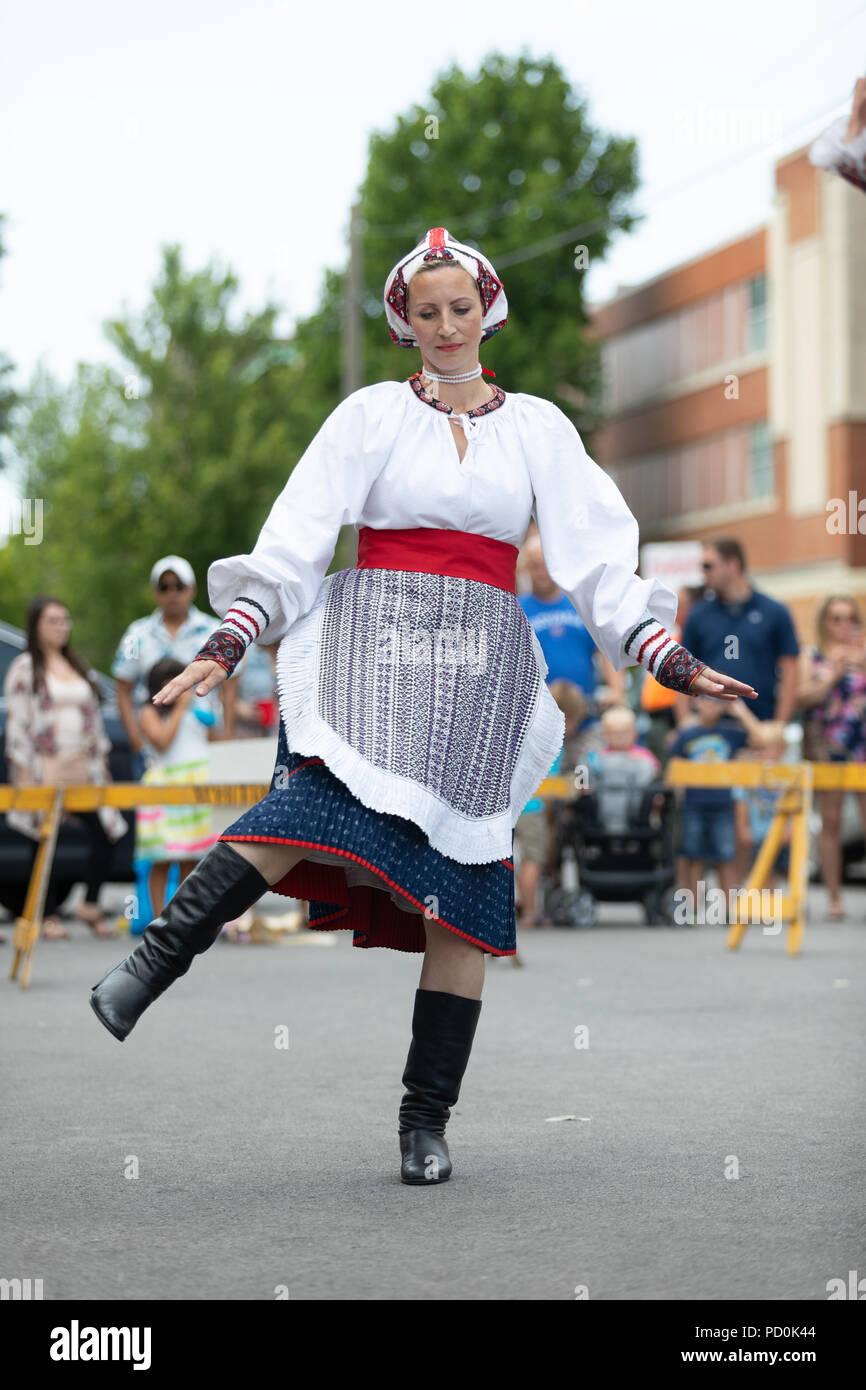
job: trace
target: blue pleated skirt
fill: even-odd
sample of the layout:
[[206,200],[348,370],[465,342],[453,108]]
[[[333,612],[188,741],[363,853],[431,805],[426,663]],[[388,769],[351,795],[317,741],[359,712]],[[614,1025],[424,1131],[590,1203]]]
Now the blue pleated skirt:
[[309,928],[353,930],[353,946],[419,952],[425,950],[425,919],[436,922],[489,954],[507,956],[516,953],[515,904],[513,857],[479,864],[463,864],[432,848],[423,830],[410,819],[368,808],[332,773],[321,757],[289,751],[285,728],[281,719],[275,768],[269,793],[221,834],[220,840],[293,844],[308,847],[309,855],[273,886],[271,891],[310,902]]

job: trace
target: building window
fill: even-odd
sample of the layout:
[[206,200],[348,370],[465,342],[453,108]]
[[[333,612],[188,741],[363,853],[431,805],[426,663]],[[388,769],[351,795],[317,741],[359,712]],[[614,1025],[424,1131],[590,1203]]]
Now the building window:
[[767,331],[767,294],[766,275],[762,274],[749,280],[747,284],[747,351],[762,351],[766,349]]
[[650,399],[694,374],[723,366],[743,353],[766,351],[768,332],[767,276],[762,274],[732,284],[724,290],[612,337],[604,345],[604,401],[607,411],[616,412],[643,400]]
[[772,442],[768,425],[764,422],[749,429],[749,463],[748,467],[749,487],[749,496],[753,498],[767,497],[772,495],[775,487]]

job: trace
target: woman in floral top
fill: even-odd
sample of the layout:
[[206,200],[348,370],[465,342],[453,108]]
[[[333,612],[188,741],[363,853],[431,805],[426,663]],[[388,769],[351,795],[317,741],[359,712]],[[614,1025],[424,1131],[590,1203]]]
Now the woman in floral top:
[[[809,760],[866,763],[866,648],[859,609],[851,597],[835,595],[824,601],[817,617],[818,645],[802,652],[798,706],[805,711],[804,754]],[[845,916],[841,896],[841,853],[840,830],[843,793],[840,789],[817,792],[821,821],[821,849],[822,875],[829,894],[828,915],[833,920]],[[861,813],[866,826],[866,793],[858,793]]]
[[[4,684],[7,713],[5,756],[12,785],[39,784],[59,777],[67,781],[103,783],[111,780],[106,758],[111,746],[104,729],[96,688],[91,684],[87,662],[69,647],[70,614],[61,600],[43,596],[32,601],[27,614],[27,649],[11,662]],[[111,845],[129,831],[127,822],[116,808],[102,807],[95,811],[74,813],[86,829],[91,847],[85,899],[74,911],[99,937],[116,935],[103,917],[97,901],[111,855]],[[7,824],[38,843],[40,813],[14,810],[7,813]],[[50,884],[43,933],[49,939],[68,936],[53,908],[53,896]],[[64,777],[57,760],[64,762],[68,774]]]

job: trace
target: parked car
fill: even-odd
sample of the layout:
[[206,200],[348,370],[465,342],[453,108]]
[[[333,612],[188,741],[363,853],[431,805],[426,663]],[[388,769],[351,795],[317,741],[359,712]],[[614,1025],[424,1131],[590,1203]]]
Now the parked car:
[[[0,813],[0,904],[15,916],[22,912],[31,870],[34,842],[8,826],[5,814]],[[95,672],[100,693],[100,707],[107,735],[111,742],[109,768],[114,782],[136,781],[128,738],[117,708],[114,680],[108,676]],[[75,884],[83,881],[88,852],[88,840],[81,825],[72,821],[61,824],[55,854],[55,875],[58,909],[62,906]],[[7,672],[12,661],[27,645],[24,631],[0,621],[0,785],[9,782],[5,756],[6,702],[2,692]],[[134,882],[135,814],[133,810],[120,812],[130,826],[130,832],[113,845],[107,881],[119,883]]]

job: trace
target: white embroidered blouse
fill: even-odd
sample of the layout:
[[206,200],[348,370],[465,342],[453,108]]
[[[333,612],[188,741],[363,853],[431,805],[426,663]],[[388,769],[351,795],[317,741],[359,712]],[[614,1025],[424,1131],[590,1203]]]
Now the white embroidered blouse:
[[419,395],[411,381],[389,381],[364,387],[344,399],[326,420],[295,467],[271,509],[252,551],[215,561],[208,569],[208,594],[212,608],[222,619],[240,594],[261,605],[271,619],[255,639],[263,645],[278,641],[311,607],[333,556],[341,525],[382,529],[432,527],[475,533],[520,546],[532,516],[537,520],[547,569],[572,602],[600,649],[617,670],[636,663],[623,645],[638,623],[650,616],[668,630],[676,622],[677,596],[660,581],[637,578],[639,527],[612,479],[590,458],[574,425],[554,403],[530,394],[497,392],[497,402],[480,414],[460,417],[469,443],[461,462],[448,414]]

